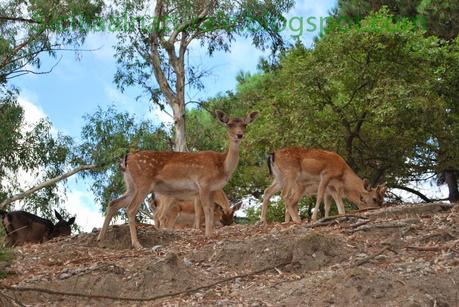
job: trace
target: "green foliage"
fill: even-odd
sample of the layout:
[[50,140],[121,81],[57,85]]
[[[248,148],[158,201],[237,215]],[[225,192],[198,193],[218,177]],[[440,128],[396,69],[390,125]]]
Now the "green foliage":
[[[50,123],[46,120],[41,120],[33,125],[27,125],[24,120],[24,112],[21,106],[17,104],[13,93],[8,93],[0,102],[0,133],[4,136],[0,140],[0,202],[9,197],[20,192],[22,187],[16,183],[21,182],[21,177],[26,173],[36,178],[40,182],[57,176],[64,173],[69,162],[72,143],[71,138],[59,134],[55,135],[52,131]],[[35,213],[39,212],[48,217],[52,217],[52,204],[58,208],[61,195],[57,185],[51,185],[28,197],[22,209]]]
[[145,149],[163,151],[171,150],[171,145],[169,136],[163,126],[156,127],[149,121],[136,122],[135,118],[126,113],[117,112],[113,107],[104,110],[99,108],[97,112],[91,115],[85,115],[85,121],[86,123],[82,129],[82,142],[77,151],[77,155],[83,160],[77,163],[97,164],[99,168],[83,175],[93,179],[91,189],[96,196],[96,200],[101,204],[102,211],[105,211],[109,201],[119,197],[125,190],[123,178],[119,168],[119,162],[130,151],[143,150]]
[[425,28],[427,35],[434,35],[446,40],[453,40],[459,35],[459,26],[457,23],[459,16],[459,2],[454,0],[375,0],[371,1],[363,0],[339,0],[334,15],[338,18],[348,18],[357,22],[363,19],[372,13],[380,10],[381,8],[386,7],[393,16],[397,18],[409,18],[418,22]]
[[56,56],[55,51],[66,46],[77,47],[82,44],[87,34],[85,29],[78,31],[73,31],[69,28],[63,30],[57,33],[49,30],[46,24],[46,20],[68,16],[75,16],[79,15],[84,16],[90,20],[101,11],[103,0],[65,0],[55,0],[51,1],[33,0],[28,1],[20,0],[9,0],[0,2],[0,30],[2,34],[0,38],[0,86],[5,85],[8,80],[31,72],[30,66],[40,70],[41,64],[39,55],[45,53],[51,56]]

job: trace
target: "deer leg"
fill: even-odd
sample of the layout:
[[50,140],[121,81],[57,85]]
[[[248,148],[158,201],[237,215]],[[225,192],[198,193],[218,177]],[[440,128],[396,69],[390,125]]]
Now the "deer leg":
[[281,189],[281,185],[275,180],[274,181],[267,189],[265,189],[263,196],[263,201],[261,215],[261,223],[265,225],[267,225],[267,214],[270,198]]
[[284,222],[286,223],[290,222],[291,218],[289,212],[287,208],[287,206],[285,203],[285,217]]
[[200,230],[201,220],[201,216],[203,209],[200,203],[199,197],[195,197],[193,202],[194,208],[194,214],[195,212],[194,221],[194,229]]
[[154,216],[154,223],[156,228],[159,229],[161,228],[161,222],[159,218],[159,208],[155,211]]
[[329,217],[330,210],[331,206],[331,196],[328,194],[327,193],[324,197],[325,214],[325,217]]
[[160,206],[158,212],[158,218],[160,226],[159,228],[162,229],[171,227],[170,226],[169,217],[171,209],[175,201],[175,199],[171,197],[162,197],[161,200]]
[[311,219],[312,221],[316,221],[319,210],[320,205],[324,197],[324,196],[327,186],[331,179],[330,177],[322,177],[321,181],[320,182],[317,194],[317,198],[313,214]]
[[145,197],[147,193],[143,193],[137,192],[135,196],[129,205],[127,209],[128,222],[129,224],[131,239],[132,246],[137,249],[143,248],[142,247],[142,246],[138,240],[136,228],[136,214],[140,205],[142,201]]
[[205,235],[206,237],[210,237],[213,233],[214,223],[214,208],[213,204],[211,200],[211,195],[210,191],[206,188],[204,189],[200,189],[199,194],[202,208],[204,212],[205,220]]
[[[286,204],[286,210],[294,222],[301,222],[301,218],[299,217],[298,210],[298,203],[304,194],[305,188],[305,186],[304,186],[296,184],[295,185],[291,185],[291,190],[286,200],[285,198],[284,200]],[[286,214],[286,218],[287,220],[287,216]]]
[[135,194],[131,192],[125,194],[119,198],[111,201],[108,206],[102,229],[101,229],[97,239],[99,242],[105,235],[107,230],[113,216],[120,208],[124,208],[128,206],[132,200],[134,195],[132,194]]
[[342,191],[338,191],[334,196],[335,201],[338,209],[339,215],[344,215],[345,213],[345,206],[343,200],[343,193]]

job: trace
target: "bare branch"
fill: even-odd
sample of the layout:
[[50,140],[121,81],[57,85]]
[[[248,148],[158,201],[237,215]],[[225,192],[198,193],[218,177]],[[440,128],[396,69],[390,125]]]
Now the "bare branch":
[[411,193],[416,195],[421,198],[424,202],[432,202],[432,200],[425,195],[418,191],[411,188],[400,185],[393,185],[392,188],[395,188],[403,190]]
[[68,172],[53,178],[42,183],[24,192],[17,194],[12,197],[5,200],[0,204],[0,209],[4,208],[5,207],[9,204],[15,201],[22,199],[35,192],[41,189],[54,184],[67,178],[79,172],[96,168],[96,165],[82,165]]
[[39,24],[39,22],[35,20],[21,17],[16,17],[4,16],[0,16],[0,21],[6,21],[21,22],[37,24]]
[[51,73],[58,64],[59,64],[63,57],[61,56],[59,59],[49,70],[45,71],[34,71],[27,69],[16,70],[10,73],[10,75],[7,75],[6,80],[8,80],[16,78],[23,75],[28,74],[40,75],[47,74]]

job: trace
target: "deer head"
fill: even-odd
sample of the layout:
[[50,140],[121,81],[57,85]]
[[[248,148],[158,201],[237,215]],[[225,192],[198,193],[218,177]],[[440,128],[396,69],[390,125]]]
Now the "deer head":
[[367,208],[376,207],[381,207],[383,203],[386,190],[387,190],[386,183],[379,185],[375,188],[372,188],[370,183],[367,179],[363,179],[363,189],[360,195],[360,200],[362,207],[369,207]]
[[226,125],[228,132],[229,138],[233,141],[238,142],[243,139],[244,135],[247,125],[254,121],[259,112],[252,112],[247,115],[244,119],[237,117],[230,119],[223,111],[217,110],[215,113],[218,120]]
[[225,214],[224,212],[222,215],[220,221],[223,226],[228,226],[233,224],[234,222],[234,216],[235,212],[241,208],[242,202],[241,200],[240,202],[239,202],[232,206],[230,212]]
[[67,236],[71,234],[71,226],[75,221],[75,217],[70,218],[69,221],[64,220],[62,216],[55,210],[54,211],[55,215],[59,222],[55,224],[51,233],[51,238],[62,236]]

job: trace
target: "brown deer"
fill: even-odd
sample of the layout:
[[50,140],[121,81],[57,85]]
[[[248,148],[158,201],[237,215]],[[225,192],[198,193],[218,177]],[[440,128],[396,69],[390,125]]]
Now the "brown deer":
[[141,151],[129,154],[120,162],[127,190],[123,196],[110,202],[103,226],[98,237],[98,241],[103,238],[113,215],[121,208],[127,208],[127,212],[132,244],[135,248],[142,248],[137,237],[135,216],[139,206],[148,194],[153,192],[170,197],[171,201],[175,199],[189,199],[197,196],[204,211],[205,221],[205,234],[208,238],[213,234],[214,220],[214,211],[213,200],[215,191],[221,190],[230,179],[238,164],[240,143],[244,136],[246,126],[254,120],[258,113],[253,111],[244,118],[229,118],[223,111],[216,111],[216,116],[218,120],[226,125],[229,139],[229,149],[223,153],[211,151],[191,152],[167,152]]
[[71,225],[75,222],[75,217],[70,218],[69,221],[65,221],[62,217],[56,210],[54,211],[55,215],[58,220],[58,223],[54,225],[50,220],[42,218],[30,213],[23,211],[13,211],[9,213],[0,210],[0,217],[6,232],[6,246],[17,246],[22,245],[25,243],[42,243],[56,237],[63,236],[67,236],[71,234]]
[[300,148],[296,147],[278,150],[269,156],[268,163],[270,172],[274,177],[273,183],[264,191],[261,218],[262,223],[267,224],[266,216],[270,198],[277,192],[282,190],[281,196],[286,206],[286,222],[291,217],[294,222],[301,222],[298,212],[298,201],[306,194],[312,195],[317,193],[317,199],[312,217],[316,222],[320,204],[325,199],[327,217],[330,206],[330,196],[334,199],[337,205],[339,214],[344,214],[344,196],[360,209],[382,206],[386,189],[385,184],[379,185],[375,188],[371,188],[369,182],[358,177],[341,156],[333,152],[318,149]]
[[[201,215],[202,207],[199,203],[199,197],[195,197],[192,199],[168,199],[171,197],[158,194],[149,202],[150,208],[154,211],[155,225],[159,228],[173,228],[176,222],[177,215],[192,215],[194,222],[192,224],[197,229],[199,229],[202,221]],[[223,213],[230,213],[230,204],[223,190],[219,190],[214,193],[214,221],[218,221]],[[198,209],[198,214],[195,214],[196,209]]]
[[[197,229],[204,223],[204,219],[202,215],[195,214],[196,210],[202,211],[202,207],[198,205],[197,207],[193,200],[176,200],[166,208],[161,205],[164,196],[159,196],[149,202],[150,208],[154,212],[155,220],[155,225],[161,228],[187,228],[193,226]],[[229,201],[223,191],[218,191],[214,200],[214,222],[223,226],[227,226],[233,224],[234,213],[240,209],[242,202],[240,202],[231,207]]]

